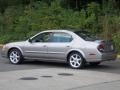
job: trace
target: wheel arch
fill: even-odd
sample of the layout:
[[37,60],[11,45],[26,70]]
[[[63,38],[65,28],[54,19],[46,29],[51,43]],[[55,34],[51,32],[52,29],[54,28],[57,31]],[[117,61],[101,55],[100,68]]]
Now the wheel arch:
[[8,58],[9,53],[12,49],[16,49],[20,51],[23,56],[23,52],[21,48],[17,47],[12,47],[8,49],[7,56]]
[[72,50],[67,53],[67,57],[66,58],[68,62],[68,59],[71,53],[75,52],[80,53],[85,61],[86,61],[85,55],[83,51],[79,50]]

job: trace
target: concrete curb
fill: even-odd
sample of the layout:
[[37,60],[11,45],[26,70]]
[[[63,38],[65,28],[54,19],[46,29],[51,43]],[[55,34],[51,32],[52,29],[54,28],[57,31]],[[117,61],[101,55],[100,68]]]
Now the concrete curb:
[[120,58],[120,55],[118,55],[117,58]]
[[2,46],[4,45],[0,44],[0,48],[4,47]]
[[[5,45],[2,44],[0,44],[0,48],[1,48]],[[120,55],[118,55],[117,58],[120,58]]]

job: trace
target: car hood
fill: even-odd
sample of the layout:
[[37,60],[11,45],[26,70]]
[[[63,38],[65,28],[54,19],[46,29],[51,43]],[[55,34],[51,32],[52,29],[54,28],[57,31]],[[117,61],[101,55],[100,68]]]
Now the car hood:
[[19,46],[24,45],[26,41],[20,41],[18,42],[14,42],[6,44],[6,46]]

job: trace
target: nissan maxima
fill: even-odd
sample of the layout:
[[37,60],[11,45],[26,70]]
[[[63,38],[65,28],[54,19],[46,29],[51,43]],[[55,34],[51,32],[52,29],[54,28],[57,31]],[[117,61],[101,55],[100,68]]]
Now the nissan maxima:
[[25,60],[31,60],[29,59],[35,60],[39,60],[53,62],[64,62],[69,64],[70,66],[71,67],[75,69],[82,68],[84,67],[85,63],[88,63],[92,65],[97,65],[104,61],[106,61],[115,60],[117,55],[113,42],[109,40],[100,40],[86,32],[79,31],[61,30],[46,30],[48,31],[43,31],[37,34],[25,41],[9,43],[5,45],[4,46],[2,50],[2,56],[8,58],[11,63],[14,64],[20,64]]

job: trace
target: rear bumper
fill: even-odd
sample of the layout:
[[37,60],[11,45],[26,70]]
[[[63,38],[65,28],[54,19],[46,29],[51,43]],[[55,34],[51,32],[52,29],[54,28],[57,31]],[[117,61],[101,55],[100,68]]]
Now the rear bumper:
[[107,61],[112,60],[116,60],[117,56],[117,53],[115,52],[112,52],[108,53],[103,53],[101,57],[101,61]]
[[96,55],[96,57],[92,58],[90,58],[86,61],[91,62],[98,62],[109,61],[113,60],[113,61],[117,59],[117,52],[111,52],[107,53],[101,53]]

